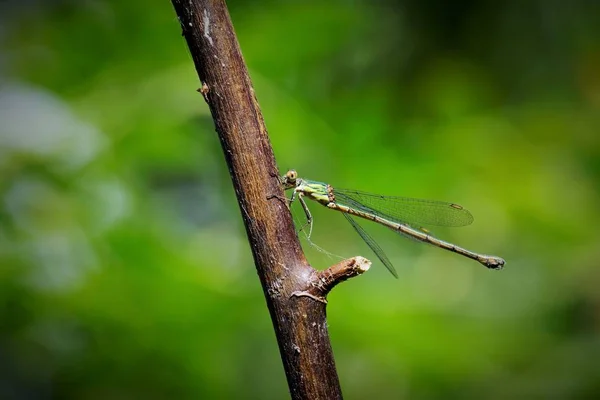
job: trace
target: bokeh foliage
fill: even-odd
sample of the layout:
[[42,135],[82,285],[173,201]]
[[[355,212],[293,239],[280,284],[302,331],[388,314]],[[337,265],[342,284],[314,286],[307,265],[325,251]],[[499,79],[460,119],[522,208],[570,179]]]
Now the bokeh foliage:
[[[501,255],[508,261],[504,272],[492,272],[457,256],[405,240],[377,227],[371,229],[398,268],[400,279],[395,281],[377,261],[367,275],[338,287],[330,296],[329,326],[345,398],[591,398],[600,393],[600,196],[600,9],[598,2],[380,1],[232,1],[228,4],[282,171],[294,166],[303,176],[365,191],[453,201],[467,206],[477,219],[470,228],[434,231],[441,237],[476,250]],[[197,88],[199,84],[170,2],[98,0],[0,3],[0,73],[0,398],[239,398],[278,399],[287,397],[287,387],[270,321],[212,121]],[[340,216],[314,205],[315,229],[312,240],[332,254],[373,256]],[[324,267],[339,259],[303,242],[314,266]]]

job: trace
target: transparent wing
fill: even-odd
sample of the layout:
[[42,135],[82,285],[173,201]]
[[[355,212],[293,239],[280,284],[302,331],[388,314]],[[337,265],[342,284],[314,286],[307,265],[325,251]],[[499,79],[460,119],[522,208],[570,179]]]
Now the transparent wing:
[[385,253],[381,248],[369,234],[349,215],[345,213],[343,213],[344,216],[353,227],[356,231],[375,254],[392,274],[396,278],[398,278],[397,272]]
[[402,197],[377,195],[358,191],[343,189],[334,189],[336,203],[354,208],[361,211],[377,215],[395,222],[418,226],[425,225],[453,227],[465,226],[473,223],[473,217],[471,213],[460,205],[446,202],[417,199]]

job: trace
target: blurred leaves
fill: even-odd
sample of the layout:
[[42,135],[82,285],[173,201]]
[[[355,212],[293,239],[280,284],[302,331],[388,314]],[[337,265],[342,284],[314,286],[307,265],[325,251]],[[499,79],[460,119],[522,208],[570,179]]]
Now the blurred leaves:
[[[396,266],[401,278],[396,282],[376,263],[369,274],[340,286],[330,296],[329,325],[346,398],[592,398],[600,392],[599,294],[600,152],[600,8],[592,1],[525,3],[381,1],[375,2],[340,0],[333,2],[227,2],[264,113],[281,169],[295,168],[305,177],[372,192],[454,201],[468,207],[477,219],[469,229],[435,231],[441,237],[469,248],[506,257],[507,268],[498,274],[436,249],[402,240],[384,229],[369,226]],[[0,6],[0,175],[0,398],[283,398],[288,393],[270,321],[209,112],[196,90],[199,84],[171,5],[93,0],[86,2],[3,2]],[[342,255],[371,254],[340,216],[314,204],[315,228],[312,241],[331,254],[305,244],[307,254],[314,266],[325,267]]]

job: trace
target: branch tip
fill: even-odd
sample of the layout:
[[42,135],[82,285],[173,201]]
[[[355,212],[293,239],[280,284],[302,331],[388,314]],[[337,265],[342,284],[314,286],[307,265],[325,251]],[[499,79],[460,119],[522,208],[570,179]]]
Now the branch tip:
[[369,270],[371,265],[371,261],[361,256],[357,256],[352,258],[344,260],[322,271],[315,272],[308,283],[308,287],[304,290],[292,292],[291,296],[298,297],[304,296],[323,303],[327,304],[326,296],[336,285],[353,277],[360,275]]
[[356,268],[360,271],[359,274],[361,274],[369,270],[372,264],[371,261],[361,256],[354,257],[355,261],[355,268]]

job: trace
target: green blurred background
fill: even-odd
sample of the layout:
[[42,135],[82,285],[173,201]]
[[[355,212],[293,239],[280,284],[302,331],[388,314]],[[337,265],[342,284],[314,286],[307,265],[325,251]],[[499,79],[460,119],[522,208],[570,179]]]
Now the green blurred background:
[[[401,279],[393,279],[341,216],[313,204],[315,244],[342,258],[360,254],[375,260],[368,274],[337,287],[330,296],[327,319],[345,398],[422,399],[593,398],[600,395],[600,23],[600,3],[596,1],[341,1],[231,1],[229,8],[282,171],[294,167],[305,177],[372,192],[451,201],[465,205],[475,216],[474,224],[466,228],[433,230],[438,236],[473,250],[503,256],[508,265],[497,273],[453,254],[406,240],[378,227],[368,226],[395,264]],[[222,153],[206,104],[196,90],[200,85],[170,1],[4,1],[0,5],[0,398],[131,399],[201,398],[280,399],[289,395],[270,320]],[[304,243],[311,264],[321,269],[340,259]]]

